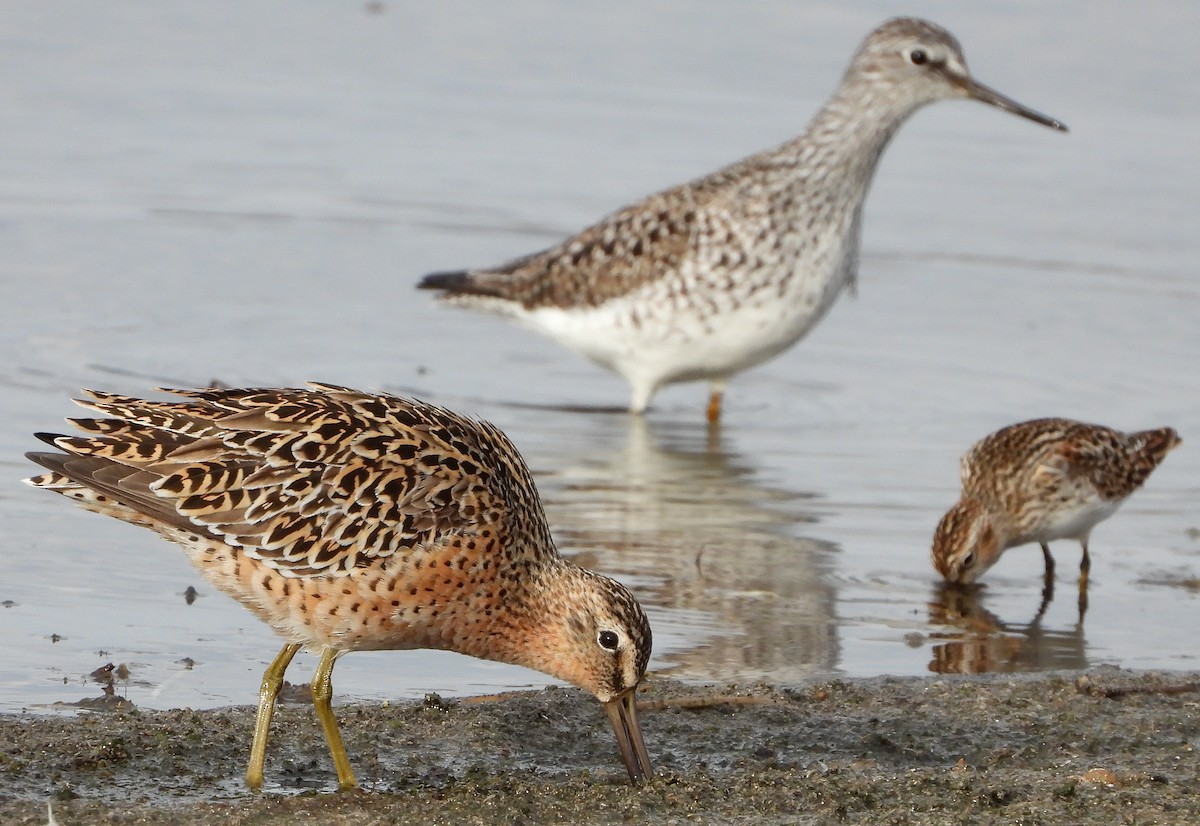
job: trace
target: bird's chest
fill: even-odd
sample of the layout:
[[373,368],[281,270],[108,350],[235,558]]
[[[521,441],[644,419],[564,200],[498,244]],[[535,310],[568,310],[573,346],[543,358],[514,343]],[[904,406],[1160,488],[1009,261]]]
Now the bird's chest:
[[728,313],[741,315],[743,326],[760,330],[769,337],[783,341],[793,341],[804,335],[829,309],[845,286],[853,281],[857,267],[860,230],[852,212],[824,217],[812,226],[802,221],[778,222],[756,236],[740,272],[727,280],[724,299]]

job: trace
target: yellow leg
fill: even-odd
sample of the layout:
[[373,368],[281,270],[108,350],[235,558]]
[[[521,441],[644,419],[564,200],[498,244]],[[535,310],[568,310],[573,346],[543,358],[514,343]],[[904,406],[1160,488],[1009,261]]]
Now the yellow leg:
[[312,692],[316,713],[324,733],[336,769],[340,789],[347,790],[357,786],[357,781],[347,756],[334,713],[331,708],[332,690],[332,672],[338,653],[337,649],[325,648],[312,681]]
[[1079,609],[1079,619],[1081,623],[1088,606],[1088,587],[1090,567],[1090,559],[1086,541],[1082,542],[1083,552],[1080,566],[1079,595],[1078,601]]
[[263,783],[265,758],[269,730],[275,702],[287,668],[301,645],[290,643],[285,645],[265,671],[261,685],[250,759],[246,774],[246,781],[249,788],[255,791],[260,790]]

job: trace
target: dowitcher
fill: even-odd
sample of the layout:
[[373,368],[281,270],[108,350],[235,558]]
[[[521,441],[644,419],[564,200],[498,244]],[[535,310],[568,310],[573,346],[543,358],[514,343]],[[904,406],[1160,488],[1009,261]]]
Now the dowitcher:
[[1047,583],[1053,579],[1054,561],[1047,544],[1054,539],[1073,539],[1082,543],[1080,594],[1086,590],[1090,561],[1087,541],[1094,526],[1110,516],[1143,483],[1181,439],[1171,427],[1126,434],[1107,427],[1058,418],[1044,418],[1008,426],[982,439],[961,458],[962,498],[943,517],[934,534],[932,549],[933,566],[948,582],[971,583],[997,562],[1007,548],[1038,541],[1043,553]]
[[513,445],[498,428],[419,401],[314,383],[307,389],[216,389],[175,392],[186,400],[163,402],[89,391],[91,400],[77,402],[105,417],[70,419],[86,436],[37,435],[62,451],[27,454],[50,472],[27,481],[70,497],[87,509],[149,528],[180,544],[207,580],[245,605],[288,641],[263,675],[247,780],[250,788],[261,788],[271,715],[286,669],[301,646],[320,652],[311,693],[342,789],[357,785],[331,706],[333,665],[343,652],[358,650],[437,648],[537,669],[586,689],[603,702],[632,782],[648,778],[652,771],[636,714],[635,693],[651,652],[651,630],[641,607],[625,586],[562,559],[555,548],[531,474]]
[[450,304],[507,316],[573,349],[623,376],[632,387],[630,411],[641,414],[662,385],[695,380],[710,380],[709,420],[719,419],[725,383],[731,375],[774,357],[798,341],[825,315],[841,290],[856,279],[864,201],[883,150],[902,123],[921,106],[945,99],[971,98],[1064,132],[1067,127],[994,91],[972,78],[957,40],[947,31],[922,19],[900,18],[884,23],[866,38],[832,96],[799,137],[693,181],[653,195],[616,212],[552,248],[494,268],[435,273],[425,276],[418,286],[439,291]]

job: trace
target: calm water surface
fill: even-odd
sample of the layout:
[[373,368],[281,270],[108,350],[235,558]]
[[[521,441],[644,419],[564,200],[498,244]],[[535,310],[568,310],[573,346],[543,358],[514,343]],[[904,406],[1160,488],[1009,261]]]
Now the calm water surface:
[[[1019,4],[987,3],[654,3],[586,7],[527,0],[506,4],[223,3],[7,4],[0,42],[0,248],[0,637],[0,711],[99,697],[89,672],[112,661],[130,668],[117,690],[147,708],[249,703],[278,642],[263,624],[200,580],[179,551],[149,533],[82,512],[56,497],[21,487],[34,431],[57,428],[79,386],[140,394],[160,384],[294,384],[310,379],[409,393],[493,420],[511,434],[533,466],[563,553],[630,583],[648,607],[656,634],[654,670],[691,680],[799,681],[822,676],[1076,668],[1107,662],[1135,668],[1197,668],[1200,468],[1200,288],[1196,279],[1200,53],[1193,47],[1200,11],[1192,2]],[[953,29],[981,79],[1072,126],[1064,136],[972,103],[943,104],[918,114],[889,149],[869,204],[858,298],[846,297],[803,345],[732,382],[720,431],[704,426],[702,384],[668,389],[644,421],[609,411],[628,400],[623,382],[543,340],[497,320],[436,307],[412,285],[426,271],[493,263],[546,246],[619,205],[795,135],[834,85],[856,44],[877,22],[897,13],[921,13]],[[971,598],[940,592],[927,557],[932,527],[956,497],[958,456],[980,436],[1014,420],[1066,415],[1129,429],[1172,424],[1186,442],[1117,516],[1094,532],[1091,607],[1081,619],[1072,591],[1078,549],[1059,542],[1059,594],[1042,606],[1038,549],[1013,550]],[[366,698],[473,693],[544,683],[531,672],[444,653],[356,654],[338,666],[338,694]],[[313,658],[293,665],[292,680],[305,681]]]

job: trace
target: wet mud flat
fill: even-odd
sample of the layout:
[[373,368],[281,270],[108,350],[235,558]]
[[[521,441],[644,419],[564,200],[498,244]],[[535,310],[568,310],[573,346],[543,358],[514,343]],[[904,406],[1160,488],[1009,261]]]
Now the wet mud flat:
[[238,824],[705,823],[1035,824],[1200,823],[1200,673],[1144,673],[1102,668],[1082,674],[940,678],[884,678],[816,683],[799,687],[743,686],[695,687],[658,679],[643,689],[641,718],[658,777],[638,789],[627,784],[610,731],[595,701],[576,690],[556,689],[468,700],[339,706],[339,719],[362,789],[340,794],[311,708],[301,704],[283,704],[277,715],[268,758],[266,794],[249,794],[240,781],[250,741],[253,709],[91,712],[74,716],[32,714],[0,716],[0,824],[46,824],[49,800],[58,824]]

